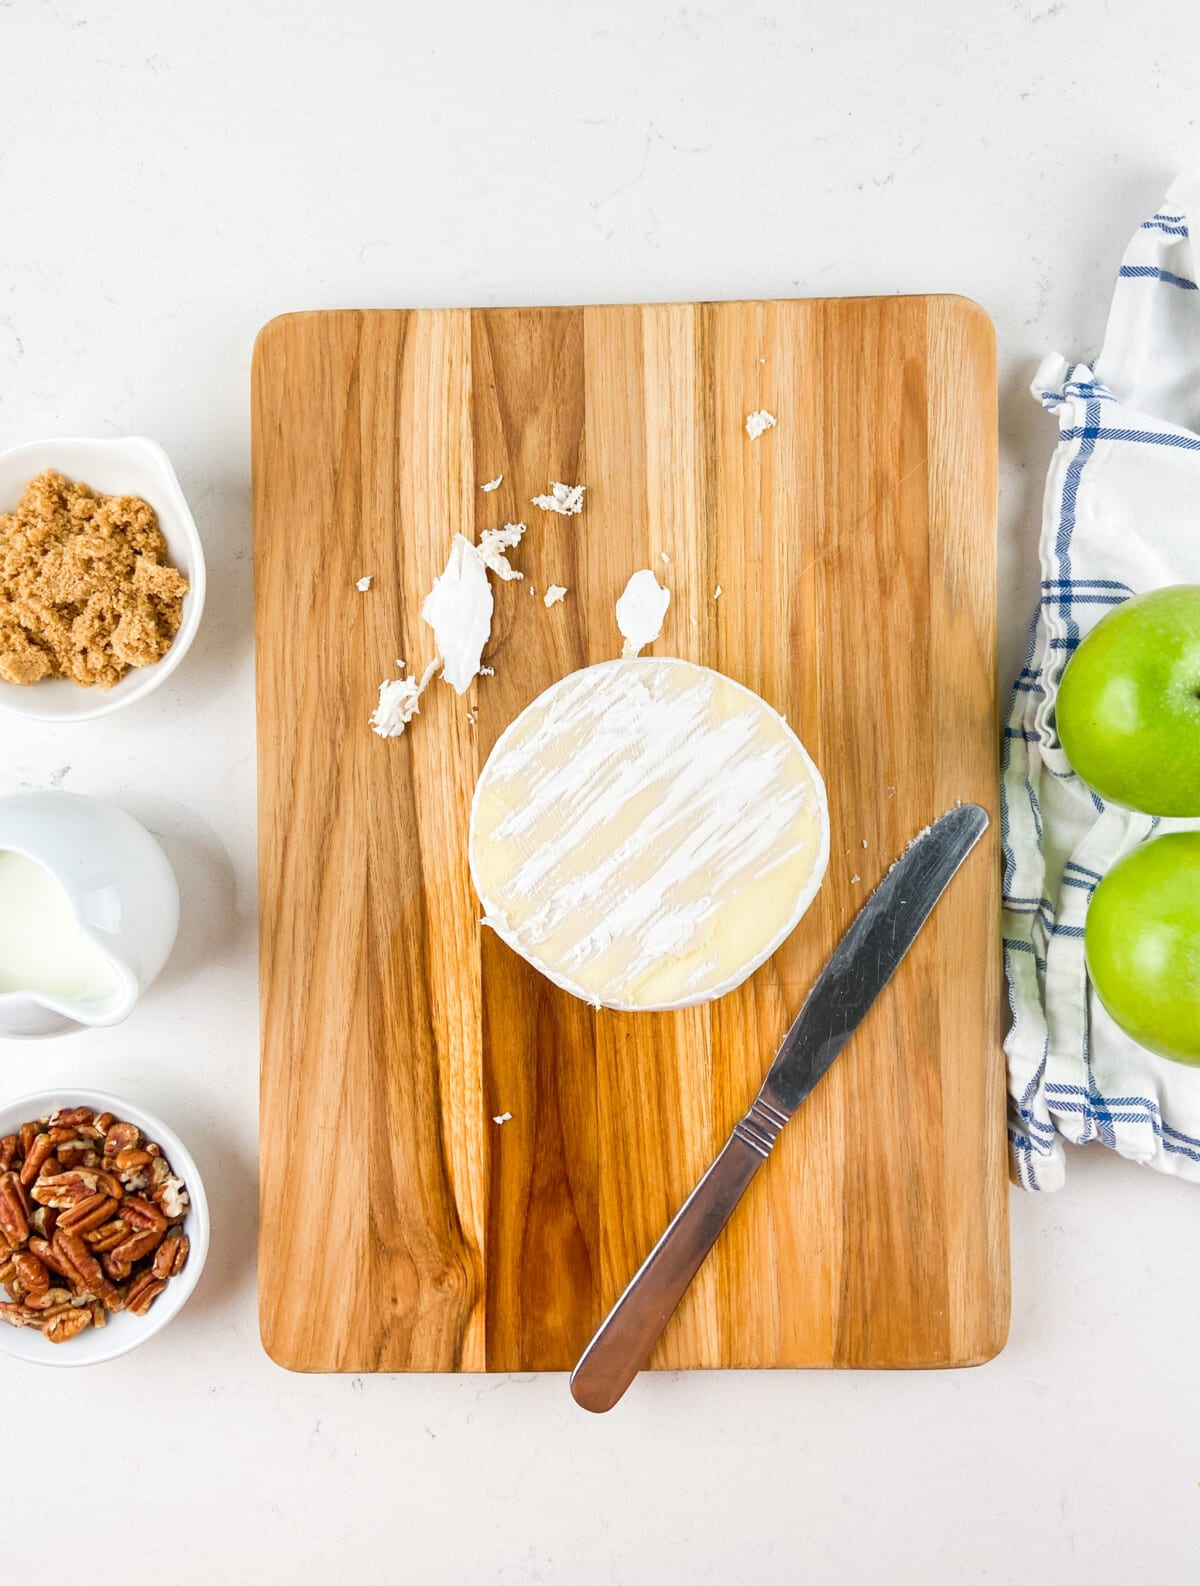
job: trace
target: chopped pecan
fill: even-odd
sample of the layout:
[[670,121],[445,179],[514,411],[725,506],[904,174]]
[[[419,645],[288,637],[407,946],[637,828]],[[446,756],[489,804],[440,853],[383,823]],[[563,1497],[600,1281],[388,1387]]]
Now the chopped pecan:
[[155,1254],[151,1269],[156,1278],[166,1279],[179,1275],[186,1263],[190,1250],[190,1242],[187,1236],[178,1229],[172,1229],[165,1237]]
[[12,1247],[24,1244],[30,1234],[22,1188],[17,1174],[10,1170],[0,1175],[0,1227]]
[[57,1226],[64,1231],[82,1235],[100,1227],[110,1219],[117,1207],[117,1201],[101,1193],[97,1193],[82,1200],[58,1216]]
[[103,1305],[98,1302],[94,1302],[91,1307],[91,1311],[93,1324],[96,1328],[102,1328],[106,1326],[108,1321],[108,1314]]
[[49,1273],[43,1262],[29,1250],[25,1249],[18,1252],[12,1257],[12,1264],[20,1281],[29,1293],[46,1290],[49,1286]]
[[79,1167],[95,1167],[100,1165],[100,1159],[95,1143],[74,1137],[58,1147],[55,1153],[56,1160],[63,1169],[67,1170]]
[[108,1130],[112,1127],[115,1121],[115,1115],[106,1111],[95,1116],[93,1120],[95,1126],[103,1135],[107,1134]]
[[48,1121],[52,1125],[74,1128],[93,1124],[96,1115],[93,1110],[84,1106],[74,1108],[60,1109],[51,1115]]
[[0,1138],[0,1171],[7,1172],[11,1167],[13,1161],[17,1154],[18,1140],[16,1133]]
[[156,1206],[138,1196],[126,1196],[120,1208],[121,1215],[132,1227],[140,1229],[153,1229],[160,1233],[164,1232],[167,1226],[167,1219]]
[[23,1158],[27,1156],[32,1145],[37,1136],[41,1131],[41,1121],[31,1121],[22,1125],[18,1132],[18,1154]]
[[0,1303],[0,1321],[15,1327],[32,1326],[40,1326],[43,1319],[40,1313],[35,1310],[31,1311],[20,1303]]
[[162,1230],[142,1229],[134,1232],[102,1258],[102,1266],[114,1283],[128,1278],[134,1263],[156,1250],[163,1236]]
[[93,1317],[90,1307],[68,1308],[47,1319],[42,1328],[44,1336],[53,1344],[61,1344],[74,1338],[92,1324]]
[[140,1130],[131,1123],[118,1122],[111,1124],[105,1136],[104,1147],[105,1157],[115,1158],[123,1151],[137,1147],[140,1141]]
[[130,1148],[119,1152],[115,1159],[115,1168],[124,1183],[128,1183],[130,1177],[141,1174],[154,1160],[146,1150]]
[[156,1278],[151,1270],[146,1269],[130,1282],[125,1298],[126,1305],[131,1314],[144,1317],[155,1300],[167,1287],[166,1280]]
[[0,1286],[10,1288],[17,1279],[15,1266],[11,1258],[0,1259]]
[[28,1218],[30,1228],[39,1236],[45,1239],[51,1238],[59,1215],[52,1209],[44,1206],[35,1205]]
[[122,1309],[124,1302],[121,1294],[109,1280],[92,1252],[80,1237],[58,1229],[53,1242],[56,1256],[68,1270],[68,1278],[79,1291],[100,1300],[111,1313]]
[[130,1227],[122,1218],[114,1218],[112,1221],[86,1234],[84,1239],[96,1255],[112,1250],[129,1235]]

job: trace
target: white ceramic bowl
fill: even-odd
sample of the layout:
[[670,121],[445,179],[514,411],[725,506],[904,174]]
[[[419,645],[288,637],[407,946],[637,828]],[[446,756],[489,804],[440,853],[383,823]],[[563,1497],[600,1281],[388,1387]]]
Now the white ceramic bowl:
[[0,513],[13,511],[27,482],[48,467],[103,494],[131,494],[141,496],[156,510],[172,564],[187,576],[191,588],[184,598],[181,626],[168,653],[153,666],[131,669],[112,689],[84,688],[67,679],[52,679],[23,687],[0,680],[0,708],[41,721],[84,721],[108,715],[148,695],[179,666],[192,642],[202,614],[206,584],[203,550],[195,523],[169,459],[160,446],[143,436],[113,439],[58,438],[28,443],[0,452]]
[[24,1123],[65,1107],[82,1106],[113,1113],[118,1119],[136,1124],[147,1138],[160,1144],[174,1171],[186,1183],[191,1205],[182,1227],[190,1240],[190,1255],[182,1273],[172,1279],[144,1318],[124,1312],[111,1316],[104,1328],[90,1327],[74,1339],[60,1345],[51,1344],[34,1328],[14,1328],[0,1322],[0,1351],[17,1358],[39,1364],[68,1367],[98,1364],[128,1353],[158,1333],[177,1315],[196,1287],[206,1262],[210,1235],[209,1211],[203,1184],[195,1162],[176,1134],[156,1116],[121,1098],[102,1092],[72,1089],[41,1092],[29,1095],[0,1107],[0,1137],[14,1132]]

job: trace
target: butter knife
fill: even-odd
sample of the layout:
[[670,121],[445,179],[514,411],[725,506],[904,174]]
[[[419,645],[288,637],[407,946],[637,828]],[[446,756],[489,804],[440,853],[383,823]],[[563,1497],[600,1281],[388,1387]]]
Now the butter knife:
[[782,1043],[756,1099],[586,1348],[569,1379],[573,1397],[585,1409],[602,1413],[617,1403],[644,1363],[702,1263],[789,1119],[829,1068],[893,974],[947,885],[989,824],[986,812],[968,803],[950,810],[913,840],[859,912],[819,976]]

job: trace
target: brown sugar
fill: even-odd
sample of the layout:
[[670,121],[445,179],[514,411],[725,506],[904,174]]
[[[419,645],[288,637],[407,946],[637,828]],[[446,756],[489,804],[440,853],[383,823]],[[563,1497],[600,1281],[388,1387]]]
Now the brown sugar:
[[188,580],[167,561],[167,547],[153,508],[139,496],[101,496],[49,469],[29,482],[14,512],[0,515],[0,679],[16,684],[32,684],[47,678],[69,678],[81,686],[113,687],[129,668],[152,665],[166,655],[180,626]]

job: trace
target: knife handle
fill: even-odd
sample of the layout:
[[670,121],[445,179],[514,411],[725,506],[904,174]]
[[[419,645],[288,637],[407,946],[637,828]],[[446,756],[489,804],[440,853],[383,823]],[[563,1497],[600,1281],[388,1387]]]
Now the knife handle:
[[686,1201],[584,1351],[570,1378],[571,1394],[582,1407],[600,1414],[616,1404],[646,1361],[666,1325],[758,1169],[763,1165],[784,1120],[771,1109],[763,1112],[761,1099],[738,1124],[717,1158]]

